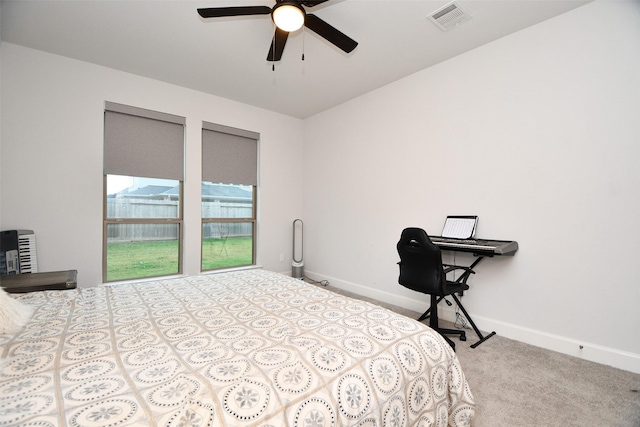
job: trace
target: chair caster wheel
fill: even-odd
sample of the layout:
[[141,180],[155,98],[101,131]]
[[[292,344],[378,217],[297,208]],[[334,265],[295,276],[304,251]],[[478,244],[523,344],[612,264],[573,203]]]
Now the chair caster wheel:
[[466,341],[466,335],[461,335],[460,338],[461,341]]

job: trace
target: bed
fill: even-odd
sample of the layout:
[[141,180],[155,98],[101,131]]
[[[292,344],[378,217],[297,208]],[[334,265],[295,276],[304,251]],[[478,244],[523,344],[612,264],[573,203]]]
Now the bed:
[[455,354],[439,335],[422,324],[372,304],[343,296],[278,273],[258,269],[61,291],[49,291],[12,295],[35,310],[29,322],[15,334],[0,334],[0,426],[198,426],[325,427],[334,426],[389,427],[470,426],[475,410],[473,397]]

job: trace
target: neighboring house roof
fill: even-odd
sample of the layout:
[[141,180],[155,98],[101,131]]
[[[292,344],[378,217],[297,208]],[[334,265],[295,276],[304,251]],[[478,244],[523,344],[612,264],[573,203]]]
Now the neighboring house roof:
[[167,186],[151,185],[143,187],[130,191],[126,192],[122,192],[122,195],[127,196],[153,196],[162,194],[172,189],[172,187]]
[[206,197],[234,198],[239,199],[246,199],[251,200],[252,196],[251,191],[248,191],[236,186],[223,185],[217,184],[202,184],[202,195]]
[[[237,186],[221,184],[206,184],[202,183],[202,196],[208,199],[212,199],[244,201],[252,201],[252,192],[241,188]],[[117,195],[127,197],[145,197],[149,198],[158,197],[176,197],[179,192],[179,186],[174,187],[154,185],[150,185],[127,192],[125,190]]]

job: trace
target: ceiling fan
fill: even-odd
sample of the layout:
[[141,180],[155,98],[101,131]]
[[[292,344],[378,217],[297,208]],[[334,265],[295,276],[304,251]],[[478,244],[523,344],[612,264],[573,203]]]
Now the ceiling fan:
[[298,30],[303,25],[347,53],[354,50],[358,43],[315,15],[307,13],[304,7],[311,8],[329,0],[276,0],[276,5],[272,8],[265,6],[247,6],[204,8],[197,9],[200,16],[206,18],[257,15],[271,15],[276,26],[274,36],[267,57],[267,61],[280,61],[289,33]]

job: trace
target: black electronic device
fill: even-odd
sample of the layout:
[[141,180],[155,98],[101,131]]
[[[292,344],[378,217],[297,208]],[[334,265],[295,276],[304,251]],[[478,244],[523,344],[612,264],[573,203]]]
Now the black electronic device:
[[19,274],[20,269],[19,266],[18,238],[18,234],[17,230],[0,231],[0,274]]
[[37,259],[35,241],[35,233],[31,230],[5,230],[0,232],[0,275],[5,275],[31,273],[35,273],[38,271],[37,266]]
[[483,256],[513,256],[518,249],[518,243],[515,241],[479,239],[464,239],[448,238],[440,236],[431,236],[431,241],[442,250],[446,250],[464,252],[468,252]]

